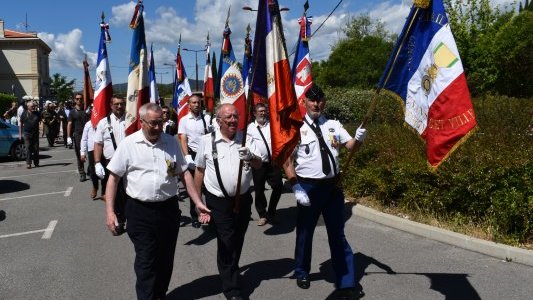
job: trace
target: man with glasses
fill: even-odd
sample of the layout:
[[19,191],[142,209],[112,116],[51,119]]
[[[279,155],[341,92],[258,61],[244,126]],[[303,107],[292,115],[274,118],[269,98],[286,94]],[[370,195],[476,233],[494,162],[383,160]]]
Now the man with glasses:
[[327,231],[332,263],[335,274],[336,299],[358,299],[365,295],[361,289],[356,287],[353,253],[344,233],[344,197],[342,189],[338,186],[339,166],[339,153],[341,146],[350,150],[358,143],[362,143],[366,136],[366,129],[358,128],[353,139],[340,122],[327,119],[323,114],[326,101],[324,92],[314,83],[305,94],[305,105],[307,113],[304,119],[304,123],[300,129],[301,139],[299,145],[295,148],[294,157],[288,159],[284,166],[286,174],[296,198],[298,213],[296,222],[295,275],[298,288],[306,289],[310,287],[310,270],[313,235],[319,216],[322,214]]
[[[194,173],[195,165],[194,161],[198,147],[199,141],[201,136],[214,130],[210,124],[212,118],[208,115],[203,116],[201,109],[201,102],[199,96],[193,94],[188,100],[188,107],[189,113],[179,120],[178,132],[181,148],[185,156],[189,169]],[[192,221],[192,225],[195,229],[200,227],[200,222],[198,222],[198,217],[194,208],[194,203],[190,200],[190,214]]]
[[127,232],[133,244],[136,254],[134,268],[137,277],[136,290],[138,299],[165,299],[172,272],[177,238],[179,230],[179,220],[180,214],[178,198],[178,176],[182,177],[189,194],[199,211],[201,221],[209,221],[209,211],[204,204],[195,188],[193,179],[186,164],[176,139],[169,135],[162,133],[163,120],[162,115],[162,109],[156,103],[146,103],[139,110],[139,116],[141,120],[141,129],[125,138],[119,145],[113,157],[107,167],[110,173],[107,189],[106,216],[106,226],[115,235],[118,221],[114,211],[115,196],[119,180],[123,178],[127,201],[126,206]]
[[[231,104],[223,104],[216,110],[216,119],[220,128],[210,134],[204,135],[200,138],[195,162],[196,168],[194,179],[198,192],[204,184],[206,204],[211,211],[211,220],[217,235],[217,264],[222,283],[223,292],[227,299],[242,299],[241,290],[239,283],[239,262],[251,212],[252,198],[250,188],[252,177],[251,167],[256,168],[261,167],[261,159],[258,154],[259,153],[253,141],[248,139],[245,147],[241,147],[244,136],[237,129],[239,117],[236,107]],[[240,186],[240,194],[238,203],[236,203],[238,168],[241,160],[244,161]]]
[[105,201],[106,185],[109,176],[109,172],[105,172],[105,168],[113,156],[116,148],[121,142],[125,136],[125,98],[121,96],[115,95],[111,99],[111,114],[100,120],[97,126],[94,138],[94,150],[95,172],[100,179],[103,179],[102,184],[101,198]]
[[88,119],[88,117],[84,110],[82,102],[84,97],[78,92],[75,96],[75,106],[70,113],[68,118],[67,133],[67,145],[70,146],[74,143],[74,149],[76,153],[77,162],[79,175],[80,175],[80,182],[86,181],[86,175],[84,167],[84,163],[81,159],[80,152],[81,146],[81,142],[84,126]]

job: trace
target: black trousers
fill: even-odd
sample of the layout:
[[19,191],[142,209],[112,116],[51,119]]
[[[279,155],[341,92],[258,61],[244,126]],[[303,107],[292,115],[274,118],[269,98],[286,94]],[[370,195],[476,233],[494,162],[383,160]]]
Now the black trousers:
[[85,174],[84,164],[81,160],[81,156],[80,152],[81,146],[81,140],[82,136],[77,134],[74,134],[73,137],[74,148],[76,155],[77,161],[78,171],[80,175]]
[[241,195],[240,199],[239,214],[233,213],[234,197],[229,199],[218,197],[206,191],[205,196],[207,205],[211,212],[211,223],[213,223],[217,238],[217,265],[222,283],[222,288],[226,297],[239,296],[241,292],[239,281],[239,273],[238,266],[251,213],[251,208],[252,198],[250,192]]
[[88,164],[87,171],[89,175],[94,189],[98,190],[99,186],[99,181],[102,181],[102,190],[104,190],[104,186],[103,179],[101,180],[98,178],[95,172],[94,152],[95,151],[88,151],[87,156],[88,160]]
[[26,161],[27,165],[30,165],[33,160],[35,166],[39,166],[39,133],[38,131],[35,133],[23,133],[23,137],[26,150]]
[[136,284],[137,299],[149,300],[160,299],[164,299],[166,294],[172,273],[176,243],[179,230],[179,219],[181,214],[178,204],[178,196],[162,202],[150,203],[142,202],[132,198],[128,197],[126,204],[127,232],[134,246],[136,255],[134,265],[134,269],[137,277]]
[[[259,216],[261,218],[273,217],[276,212],[276,208],[281,196],[283,187],[281,169],[269,163],[263,163],[259,169],[252,169],[255,195],[255,206]],[[267,201],[265,195],[265,184],[267,180],[272,189],[267,211]]]

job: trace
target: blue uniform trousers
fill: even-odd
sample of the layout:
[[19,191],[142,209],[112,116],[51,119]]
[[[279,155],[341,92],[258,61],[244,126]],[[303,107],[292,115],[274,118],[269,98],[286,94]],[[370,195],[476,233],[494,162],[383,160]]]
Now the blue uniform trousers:
[[313,183],[300,181],[300,184],[307,193],[310,199],[311,205],[306,207],[298,204],[298,210],[296,234],[295,261],[295,276],[300,279],[309,276],[312,251],[312,244],[314,231],[320,214],[322,214],[327,231],[332,263],[335,274],[335,286],[339,289],[355,287],[355,280],[354,261],[352,250],[346,239],[344,232],[344,196],[340,188],[330,182],[321,183],[318,181]]

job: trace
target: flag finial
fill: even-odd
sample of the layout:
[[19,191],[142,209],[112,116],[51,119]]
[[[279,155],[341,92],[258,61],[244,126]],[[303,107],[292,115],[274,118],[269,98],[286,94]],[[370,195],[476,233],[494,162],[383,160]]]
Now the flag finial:
[[428,8],[431,1],[432,0],[413,0],[413,5],[416,7],[424,9]]
[[101,16],[101,22],[104,23],[105,21],[105,16],[104,11],[102,11]]
[[229,20],[230,16],[231,4],[228,9],[227,16],[225,23],[225,24],[226,29],[229,25]]

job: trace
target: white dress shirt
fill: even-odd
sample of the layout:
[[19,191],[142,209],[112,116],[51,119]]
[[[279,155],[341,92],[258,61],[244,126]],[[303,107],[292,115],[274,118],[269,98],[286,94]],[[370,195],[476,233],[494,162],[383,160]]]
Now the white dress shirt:
[[204,129],[204,123],[199,115],[195,117],[190,111],[187,115],[180,119],[178,127],[178,134],[185,134],[187,137],[187,145],[193,152],[198,152],[199,141],[201,136],[205,135],[205,130],[210,124],[211,119],[210,115],[204,115],[204,118],[206,127]]
[[80,154],[83,155],[87,155],[87,153],[94,150],[94,137],[96,130],[96,129],[92,127],[92,122],[89,120],[85,125],[83,130],[82,139],[81,137]]
[[[238,171],[240,160],[238,150],[241,146],[242,140],[242,132],[238,132],[233,140],[229,142],[224,140],[219,130],[215,131],[215,142],[217,149],[219,169],[222,182],[226,191],[230,197],[235,196],[237,187]],[[197,154],[195,159],[195,163],[198,168],[205,169],[204,174],[204,184],[207,190],[212,194],[218,197],[225,197],[218,183],[212,153],[212,137],[210,133],[201,137]],[[243,194],[249,190],[252,177],[252,171],[250,166],[243,167],[240,193]],[[247,139],[246,145],[254,155],[259,156],[258,151],[254,143],[251,139]]]
[[[260,154],[262,162],[269,162],[268,152],[269,150],[272,155],[271,139],[270,124],[267,120],[264,125],[260,125],[256,120],[248,125],[247,133],[248,137],[252,139]],[[260,131],[264,136],[267,143],[266,145],[262,137],[259,132]],[[266,150],[268,146],[268,151]],[[259,129],[258,128],[259,125]]]
[[96,129],[94,141],[96,143],[103,144],[103,156],[107,159],[111,159],[115,151],[113,145],[110,133],[110,129],[113,132],[117,147],[124,138],[125,136],[125,120],[124,115],[122,118],[118,118],[112,113],[110,116],[111,125],[110,127],[107,121],[107,117],[105,117],[99,121]]
[[173,136],[163,133],[157,142],[153,144],[147,140],[141,130],[138,131],[125,138],[118,146],[116,153],[111,160],[107,167],[112,172],[123,178],[126,192],[129,196],[140,201],[151,202],[159,202],[164,201],[174,196],[178,193],[178,175],[188,169],[177,141]]
[[[311,127],[305,122],[300,129],[301,139],[297,149],[296,165],[295,170],[297,175],[301,177],[319,179],[330,178],[335,177],[333,165],[330,173],[326,175],[322,172],[322,161],[318,139]],[[339,171],[339,147],[343,144],[347,142],[352,138],[340,122],[335,120],[329,120],[322,116],[319,119],[319,126],[325,141],[334,158],[338,174]],[[306,114],[305,119],[312,125],[314,121]],[[331,165],[331,160],[329,160]]]

